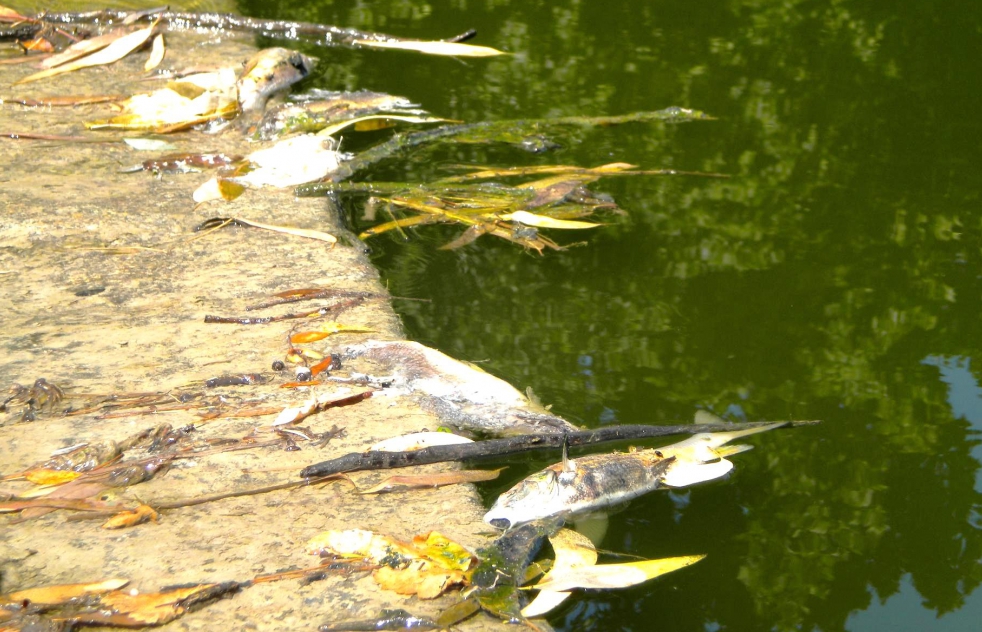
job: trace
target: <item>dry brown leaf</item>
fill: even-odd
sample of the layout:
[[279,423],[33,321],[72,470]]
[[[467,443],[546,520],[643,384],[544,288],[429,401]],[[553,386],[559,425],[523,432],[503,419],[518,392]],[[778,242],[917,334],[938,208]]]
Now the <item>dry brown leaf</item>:
[[115,578],[105,580],[95,583],[87,583],[54,585],[37,587],[14,592],[0,597],[0,603],[7,604],[29,601],[35,604],[45,604],[52,605],[64,603],[72,599],[87,595],[113,591],[125,586],[130,580]]
[[433,488],[448,485],[484,481],[496,479],[502,468],[495,470],[473,470],[417,475],[398,475],[389,477],[380,483],[368,489],[359,490],[359,494],[373,494],[405,489]]
[[173,620],[183,615],[186,610],[180,603],[200,592],[212,588],[216,584],[204,584],[195,586],[179,588],[159,593],[132,594],[128,592],[116,591],[100,597],[100,611],[78,614],[76,620],[81,623],[137,627],[162,624]]
[[130,510],[125,510],[111,516],[101,527],[105,529],[116,529],[129,527],[138,525],[151,520],[155,522],[159,519],[159,515],[151,506],[144,504],[140,504],[136,509]]
[[43,70],[18,80],[14,85],[26,83],[92,66],[114,63],[145,43],[152,34],[156,24],[152,24],[146,28],[124,34],[116,39],[104,48],[74,61]]

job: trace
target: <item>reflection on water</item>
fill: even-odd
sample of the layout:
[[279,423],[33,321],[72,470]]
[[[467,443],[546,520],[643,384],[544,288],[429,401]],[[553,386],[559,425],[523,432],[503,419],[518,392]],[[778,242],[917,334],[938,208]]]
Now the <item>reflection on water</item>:
[[[916,621],[928,629],[976,630],[982,553],[980,523],[978,373],[966,358],[982,358],[980,270],[978,83],[962,76],[965,61],[982,55],[979,4],[973,0],[930,0],[899,5],[855,1],[747,0],[727,3],[624,0],[335,2],[242,3],[243,12],[320,21],[425,38],[446,37],[474,27],[481,43],[512,51],[512,57],[463,61],[367,51],[320,51],[318,88],[382,90],[407,96],[435,114],[470,121],[506,118],[619,114],[676,105],[708,111],[720,120],[682,125],[644,124],[556,134],[563,150],[532,156],[507,146],[428,149],[381,165],[367,177],[377,180],[433,179],[453,164],[632,164],[730,173],[732,179],[640,178],[602,180],[592,188],[612,195],[631,216],[588,237],[589,245],[542,258],[483,240],[454,253],[434,250],[455,233],[376,241],[376,259],[395,294],[432,300],[399,305],[411,336],[534,390],[560,413],[587,425],[687,420],[698,407],[745,419],[823,418],[823,426],[757,438],[730,480],[694,489],[684,497],[653,494],[612,517],[604,548],[650,557],[708,552],[705,562],[637,589],[579,596],[551,620],[562,629],[648,629],[655,620],[661,630],[895,630]],[[354,152],[384,136],[346,136],[344,148]]]

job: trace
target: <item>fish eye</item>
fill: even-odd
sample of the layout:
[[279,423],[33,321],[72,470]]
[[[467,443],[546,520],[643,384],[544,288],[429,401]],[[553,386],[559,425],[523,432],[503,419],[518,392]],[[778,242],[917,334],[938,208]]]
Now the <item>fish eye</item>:
[[508,529],[511,525],[511,521],[505,518],[496,518],[489,521],[490,525],[496,528],[503,529]]

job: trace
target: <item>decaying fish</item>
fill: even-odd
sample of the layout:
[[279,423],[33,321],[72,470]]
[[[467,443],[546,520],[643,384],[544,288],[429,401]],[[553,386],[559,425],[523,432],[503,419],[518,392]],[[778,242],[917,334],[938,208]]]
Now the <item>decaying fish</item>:
[[659,488],[681,487],[722,477],[732,470],[733,464],[724,457],[751,449],[748,445],[724,446],[732,440],[787,425],[783,422],[740,431],[697,434],[681,442],[660,448],[621,453],[600,454],[568,459],[565,454],[562,461],[528,477],[501,495],[484,517],[485,521],[498,528],[507,528],[545,517],[583,515],[621,503]]
[[282,91],[309,75],[317,60],[296,51],[280,48],[270,48],[259,51],[249,60],[236,84],[240,106],[243,112],[252,112],[261,111],[270,97],[276,93]]
[[500,435],[530,433],[559,433],[577,430],[576,426],[536,404],[510,384],[485,372],[474,365],[454,359],[441,352],[413,341],[372,341],[347,349],[345,356],[349,359],[360,357],[377,362],[390,375],[371,377],[359,376],[374,383],[406,391],[418,398],[422,407],[438,415],[445,425]]

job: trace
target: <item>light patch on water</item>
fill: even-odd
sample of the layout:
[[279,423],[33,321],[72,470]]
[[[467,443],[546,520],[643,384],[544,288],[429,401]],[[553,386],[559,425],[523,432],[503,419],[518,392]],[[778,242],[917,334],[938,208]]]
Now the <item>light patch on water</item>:
[[[927,356],[921,364],[939,367],[941,381],[948,385],[948,401],[954,417],[966,419],[975,431],[982,432],[982,390],[970,369],[971,358],[963,356]],[[982,493],[982,468],[976,471],[975,491]],[[972,455],[982,466],[982,445],[976,445],[972,450]]]
[[957,610],[939,617],[931,610],[922,606],[922,599],[913,584],[910,574],[905,574],[901,579],[898,592],[882,603],[876,601],[867,609],[853,614],[848,618],[844,628],[850,632],[864,632],[872,630],[888,630],[892,632],[922,632],[928,630],[932,632],[961,632],[965,630],[977,629],[982,617],[982,594],[978,591],[968,597],[964,605]]

